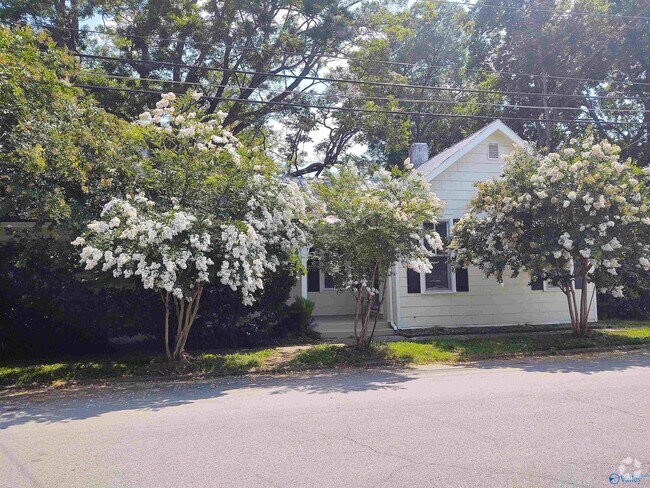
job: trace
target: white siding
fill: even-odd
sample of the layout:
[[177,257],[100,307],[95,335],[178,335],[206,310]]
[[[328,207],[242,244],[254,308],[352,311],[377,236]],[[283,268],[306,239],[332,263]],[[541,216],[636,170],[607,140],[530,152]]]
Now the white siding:
[[[564,323],[569,322],[568,306],[564,295],[560,290],[532,291],[528,283],[530,277],[525,273],[514,279],[506,276],[504,286],[499,285],[494,279],[486,279],[476,267],[469,267],[469,292],[451,293],[430,293],[408,294],[406,270],[400,267],[396,287],[392,296],[395,315],[400,328],[467,326]],[[435,178],[431,183],[431,187],[444,203],[444,220],[450,220],[462,217],[470,200],[476,191],[473,184],[502,174],[503,155],[511,153],[513,146],[512,139],[496,131]],[[331,289],[318,292],[308,292],[307,297],[315,302],[314,315],[328,316],[354,314],[354,299],[351,293],[339,294]],[[488,143],[499,143],[499,160],[488,159]],[[590,317],[593,322],[597,319],[596,303]],[[300,290],[299,285],[292,291],[292,295],[299,294]]]
[[[443,211],[446,218],[450,219],[462,217],[472,196],[476,193],[474,183],[484,181],[490,178],[499,176],[502,172],[503,156],[513,151],[513,142],[498,131],[487,138],[439,175],[431,183],[431,188],[443,202]],[[499,160],[488,159],[488,143],[498,143],[500,156]]]
[[315,302],[313,315],[319,316],[340,315],[352,315],[355,311],[354,295],[350,292],[338,293],[334,290],[322,290],[319,292],[307,292],[307,298]]
[[[528,283],[530,279],[526,273],[514,279],[506,276],[504,286],[499,285],[494,278],[485,279],[478,268],[469,267],[469,292],[448,292],[409,294],[407,290],[406,269],[400,269],[398,284],[400,296],[400,328],[414,328],[433,327],[532,324],[565,323],[570,321],[565,295],[560,291],[532,291]],[[501,175],[504,155],[513,151],[513,141],[499,132],[495,132],[462,157],[434,179],[431,183],[431,188],[443,202],[443,219],[448,220],[462,217],[472,196],[477,192],[473,184]],[[488,143],[499,143],[499,160],[488,159]],[[596,321],[595,306],[590,317]]]
[[[494,278],[485,278],[477,267],[469,267],[469,292],[449,293],[431,293],[409,294],[407,290],[406,271],[401,269],[399,275],[401,318],[400,328],[420,328],[433,327],[531,324],[567,323],[570,321],[567,302],[564,294],[560,290],[533,291],[528,284],[530,276],[522,274],[516,278],[505,277],[503,286],[499,285]],[[591,320],[596,321],[596,308],[591,313]]]

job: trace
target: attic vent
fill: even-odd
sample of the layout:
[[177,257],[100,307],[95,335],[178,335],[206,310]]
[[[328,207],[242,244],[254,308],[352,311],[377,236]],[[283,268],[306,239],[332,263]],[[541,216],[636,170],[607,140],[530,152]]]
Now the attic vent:
[[490,143],[488,146],[488,159],[498,159],[499,157],[499,147],[497,143]]

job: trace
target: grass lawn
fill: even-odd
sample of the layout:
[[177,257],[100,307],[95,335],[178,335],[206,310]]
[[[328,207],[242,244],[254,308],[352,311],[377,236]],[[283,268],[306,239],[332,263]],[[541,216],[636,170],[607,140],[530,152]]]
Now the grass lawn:
[[393,360],[409,364],[452,363],[503,357],[509,357],[539,353],[553,354],[558,351],[573,350],[585,350],[626,345],[635,345],[650,344],[650,323],[645,326],[617,329],[608,329],[595,331],[588,337],[574,337],[569,331],[549,334],[531,334],[494,338],[444,339],[421,342],[395,342],[378,345],[384,350],[384,356]]
[[351,347],[333,344],[270,348],[222,353],[202,353],[189,363],[173,363],[160,356],[131,355],[117,358],[106,357],[46,363],[17,363],[0,365],[0,387],[44,385],[65,385],[71,382],[109,380],[117,378],[180,377],[241,374],[253,372],[287,372],[308,369],[361,366],[373,364],[419,365],[441,363],[451,364],[492,358],[513,357],[535,354],[552,354],[563,350],[588,351],[597,348],[650,344],[650,323],[634,322],[601,323],[605,327],[584,338],[575,337],[568,331],[549,333],[529,333],[486,338],[446,338],[416,342],[408,341],[377,343],[368,350],[361,353]]

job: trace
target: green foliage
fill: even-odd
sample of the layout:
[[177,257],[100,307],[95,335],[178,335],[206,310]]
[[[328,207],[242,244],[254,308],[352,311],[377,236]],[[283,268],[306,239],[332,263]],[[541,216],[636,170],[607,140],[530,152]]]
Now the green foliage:
[[137,173],[138,146],[141,142],[131,125],[107,113],[80,90],[70,87],[69,79],[78,73],[78,68],[69,54],[55,47],[50,39],[27,28],[13,30],[2,27],[0,31],[0,54],[2,61],[0,68],[0,126],[2,130],[2,145],[0,149],[0,215],[14,219],[34,220],[39,223],[53,223],[66,227],[77,227],[99,211],[101,205],[113,195],[122,194],[133,186]]
[[0,386],[29,386],[34,384],[59,385],[73,381],[83,381],[104,380],[120,378],[134,378],[168,376],[243,374],[261,367],[277,353],[275,349],[264,349],[256,351],[248,351],[225,353],[207,353],[198,355],[191,363],[175,363],[156,357],[141,355],[81,361],[69,361],[46,364],[0,366]]
[[626,273],[626,276],[631,282],[628,287],[631,290],[628,296],[621,298],[615,298],[608,294],[598,294],[598,311],[599,319],[632,319],[645,320],[650,319],[650,287],[646,284],[650,281],[650,277],[646,275],[643,280],[635,281],[635,273]]
[[369,348],[362,351],[340,345],[332,344],[321,344],[300,350],[289,362],[287,368],[310,369],[316,369],[346,366],[346,367],[363,365],[367,361],[371,361],[375,359],[381,359],[375,353],[375,349]]
[[318,204],[310,224],[311,238],[315,255],[320,261],[321,268],[334,278],[336,287],[341,291],[352,290],[356,291],[361,287],[375,288],[375,280],[387,278],[390,268],[397,262],[416,267],[425,266],[429,252],[423,243],[427,240],[434,240],[424,227],[425,223],[434,223],[440,211],[440,203],[422,176],[418,172],[393,170],[393,174],[383,169],[375,172],[358,171],[350,164],[335,171],[328,171],[322,180],[314,181],[312,185]]
[[298,296],[294,296],[294,302],[293,307],[296,308],[298,313],[300,330],[306,332],[311,324],[311,320],[313,312],[315,306],[315,302],[306,298]]
[[622,337],[640,341],[646,342],[650,341],[650,328],[644,327],[633,327],[629,328],[608,330],[603,331],[603,334],[610,336],[618,337]]
[[318,259],[320,269],[332,276],[336,289],[340,292],[352,292],[355,297],[355,335],[358,347],[364,347],[372,337],[369,326],[370,311],[373,297],[379,293],[380,306],[383,301],[385,287],[393,266],[397,262],[414,269],[429,271],[431,266],[427,258],[433,253],[430,249],[442,248],[442,243],[437,233],[432,233],[425,227],[426,223],[434,224],[441,209],[441,204],[422,175],[409,169],[402,171],[394,169],[392,173],[384,169],[376,171],[360,171],[349,164],[334,171],[327,171],[322,180],[315,180],[311,185],[317,201],[309,225],[313,254]]
[[576,337],[567,332],[506,335],[491,338],[441,339],[418,342],[403,341],[382,343],[361,351],[349,346],[326,344],[288,348],[268,348],[255,350],[227,351],[199,354],[190,363],[177,363],[166,361],[159,356],[133,355],[62,361],[54,363],[16,363],[0,365],[0,386],[61,385],[71,381],[89,382],[119,378],[174,377],[195,377],[199,375],[219,375],[264,372],[280,372],[348,367],[368,366],[380,364],[438,364],[460,363],[492,358],[518,357],[530,355],[551,355],[561,351],[588,352],[596,348],[616,348],[620,346],[638,346],[650,344],[650,328],[647,323],[632,323],[632,328],[625,322],[610,323],[610,328],[595,332],[589,337]]
[[0,358],[39,358],[107,352],[114,349],[108,339],[120,336],[132,336],[140,332],[155,338],[159,336],[162,317],[159,297],[152,293],[137,289],[124,282],[116,282],[114,287],[108,289],[91,276],[80,275],[74,271],[77,257],[67,254],[68,241],[38,238],[18,243],[10,241],[0,246],[0,350]]
[[[404,84],[435,86],[465,86],[485,81],[480,77],[460,69],[466,64],[468,37],[462,28],[467,16],[464,7],[458,5],[438,4],[426,1],[415,1],[400,9],[378,2],[362,7],[369,23],[368,30],[374,34],[357,39],[358,48],[350,65],[350,73],[356,79]],[[409,141],[428,142],[433,153],[442,151],[478,128],[482,123],[466,119],[412,116],[396,118],[377,115],[360,117],[363,137],[375,159],[399,166],[405,158]],[[361,95],[394,98],[394,100],[375,102],[378,109],[417,112],[471,114],[489,115],[495,112],[488,107],[455,104],[458,97],[451,92],[420,89],[416,88],[360,86]],[[490,96],[465,97],[471,102],[486,101]],[[390,61],[392,64],[363,61],[363,59]],[[411,100],[423,100],[429,103],[415,102]]]
[[515,275],[521,271],[530,271],[532,275],[564,285],[587,273],[590,282],[612,291],[624,284],[617,270],[626,264],[640,272],[650,265],[648,260],[650,236],[650,174],[641,170],[630,161],[619,162],[619,148],[604,141],[596,142],[590,134],[579,140],[573,140],[558,153],[541,156],[529,148],[518,148],[509,158],[501,178],[478,184],[478,195],[472,200],[469,215],[456,226],[454,244],[459,262],[475,262],[489,275],[495,275],[500,281],[508,268]]
[[408,364],[454,363],[494,358],[513,357],[535,354],[552,354],[559,351],[576,350],[587,350],[597,347],[612,347],[630,345],[650,344],[649,328],[594,332],[589,337],[577,337],[567,332],[547,334],[543,333],[524,335],[487,338],[455,339],[451,338],[420,342],[391,342],[381,346],[384,357],[390,360]]
[[[542,149],[555,150],[560,143],[576,136],[580,128],[571,124],[555,124],[553,120],[591,119],[601,137],[616,141],[624,150],[624,157],[633,156],[644,162],[643,151],[647,155],[648,125],[635,125],[621,129],[608,125],[607,121],[647,121],[647,87],[626,83],[633,82],[648,83],[647,70],[640,67],[648,65],[647,47],[650,36],[646,21],[616,18],[617,15],[634,16],[641,12],[638,1],[580,0],[573,2],[549,0],[537,0],[527,5],[521,2],[479,0],[470,10],[466,27],[470,40],[467,50],[469,68],[495,71],[494,88],[505,91],[544,94],[563,93],[567,97],[547,97],[516,94],[508,97],[509,106],[502,109],[504,116],[548,119],[552,122],[511,121],[512,128]],[[602,102],[587,97],[594,95],[628,95],[630,99],[623,101],[609,100]],[[632,113],[607,113],[600,109],[629,109]],[[504,6],[483,8],[483,4]],[[576,12],[589,12],[582,16]],[[540,109],[530,106],[547,106]],[[602,83],[599,79],[611,81]]]

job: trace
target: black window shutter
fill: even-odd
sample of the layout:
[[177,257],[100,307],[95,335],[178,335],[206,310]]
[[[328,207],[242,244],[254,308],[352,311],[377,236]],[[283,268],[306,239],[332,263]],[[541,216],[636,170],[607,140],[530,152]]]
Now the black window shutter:
[[538,278],[533,281],[531,281],[531,289],[534,291],[540,291],[544,290],[544,282],[542,278]]
[[469,292],[469,287],[468,268],[456,268],[456,292]]
[[[456,292],[469,292],[469,285],[468,268],[456,268]],[[460,219],[456,218],[452,220],[454,225],[460,221]]]
[[307,292],[320,292],[320,275],[318,267],[318,261],[313,259],[309,259],[307,265],[308,269],[307,276]]
[[411,269],[407,269],[407,289],[408,293],[421,293],[420,273],[417,272]]

